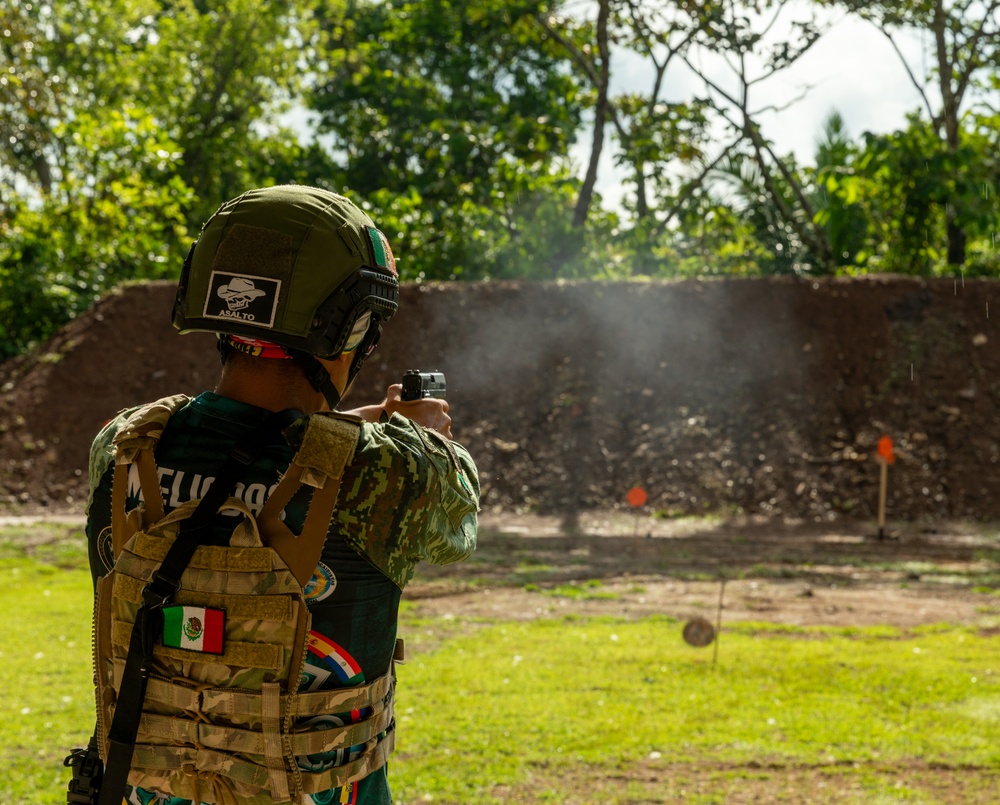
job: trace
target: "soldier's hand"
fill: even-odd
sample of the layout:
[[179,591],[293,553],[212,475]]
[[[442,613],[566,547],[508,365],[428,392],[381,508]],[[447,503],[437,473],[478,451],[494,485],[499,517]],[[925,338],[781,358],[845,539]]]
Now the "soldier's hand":
[[410,401],[401,400],[402,384],[393,384],[387,389],[386,398],[383,404],[386,415],[397,413],[423,426],[436,431],[448,438],[452,438],[451,431],[451,418],[448,414],[449,406],[447,400],[429,397]]

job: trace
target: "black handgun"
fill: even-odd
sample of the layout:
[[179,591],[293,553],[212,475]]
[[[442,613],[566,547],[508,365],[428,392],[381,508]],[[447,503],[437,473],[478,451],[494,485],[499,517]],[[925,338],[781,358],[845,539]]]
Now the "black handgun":
[[409,370],[403,375],[402,384],[401,400],[410,401],[430,397],[442,399],[446,397],[446,385],[445,376],[441,371],[427,372],[421,372],[417,370]]

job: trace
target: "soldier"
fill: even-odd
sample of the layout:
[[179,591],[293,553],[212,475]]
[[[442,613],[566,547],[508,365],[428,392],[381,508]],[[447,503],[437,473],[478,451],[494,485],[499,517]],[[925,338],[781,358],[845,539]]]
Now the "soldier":
[[[292,408],[306,415],[336,410],[398,304],[398,279],[390,245],[365,213],[341,195],[302,186],[283,186],[250,191],[223,205],[207,222],[186,260],[174,307],[173,324],[180,332],[215,331],[223,365],[218,388],[192,399],[176,398],[154,450],[164,514],[205,495],[227,456],[274,412]],[[475,547],[479,488],[477,470],[466,449],[452,441],[447,401],[432,398],[402,402],[399,385],[392,385],[381,403],[353,410],[360,432],[352,459],[346,464],[319,560],[304,591],[312,623],[298,690],[319,691],[362,686],[389,674],[395,651],[399,599],[419,560],[444,563],[465,559]],[[94,584],[112,568],[121,546],[113,546],[115,441],[134,409],[122,413],[97,435],[91,454],[87,531]],[[259,513],[299,450],[303,428],[295,424],[273,432],[233,491],[255,515]],[[192,768],[191,788],[125,787],[126,803],[244,802],[220,776]],[[380,805],[392,801],[383,757],[365,776],[324,791],[298,792],[296,802]],[[372,744],[392,743],[394,721],[365,744],[295,758],[302,772],[334,771],[372,753]],[[297,720],[295,731],[365,721],[372,709],[347,707]],[[311,501],[304,486],[284,505],[281,518],[294,534],[302,530]],[[141,469],[128,474],[125,510],[138,506],[142,497]],[[216,514],[209,544],[229,540],[235,517]]]

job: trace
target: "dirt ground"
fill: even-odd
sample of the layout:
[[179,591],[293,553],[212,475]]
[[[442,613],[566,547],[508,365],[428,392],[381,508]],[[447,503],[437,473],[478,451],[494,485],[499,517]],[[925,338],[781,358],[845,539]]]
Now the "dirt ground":
[[907,628],[942,622],[975,624],[990,631],[1000,626],[1000,599],[985,592],[1000,582],[1000,532],[986,528],[952,523],[932,527],[888,526],[880,539],[875,525],[857,521],[829,525],[742,519],[726,522],[709,520],[664,521],[620,514],[581,517],[567,534],[567,524],[558,518],[527,516],[483,516],[480,545],[472,560],[455,566],[421,566],[405,597],[417,603],[417,614],[474,616],[528,619],[566,614],[601,615],[630,618],[655,614],[668,615],[683,622],[700,616],[715,622],[760,621],[793,625],[857,626],[883,624]]

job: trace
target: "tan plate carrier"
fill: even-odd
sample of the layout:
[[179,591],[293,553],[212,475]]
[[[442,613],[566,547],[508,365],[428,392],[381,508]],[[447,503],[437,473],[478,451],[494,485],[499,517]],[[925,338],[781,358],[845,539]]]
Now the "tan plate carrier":
[[[298,693],[312,620],[303,595],[321,554],[345,466],[352,460],[360,431],[360,420],[346,415],[324,414],[310,416],[301,444],[288,469],[256,518],[243,502],[231,496],[223,507],[243,515],[227,546],[198,546],[172,603],[226,610],[224,653],[217,656],[158,644],[155,648],[128,784],[200,802],[242,805],[301,802],[305,794],[320,793],[362,778],[384,765],[393,748],[394,670],[368,684],[350,688]],[[190,399],[182,394],[145,406],[130,417],[114,440],[116,451],[112,498],[114,569],[99,581],[95,606],[94,644],[98,734],[102,757],[107,760],[109,730],[142,592],[198,501],[189,501],[165,516],[153,453],[170,415]],[[317,772],[300,770],[296,758],[360,745],[365,748],[352,762]],[[314,489],[302,532],[296,537],[279,517],[286,504],[303,484]],[[372,714],[360,723],[314,730],[296,729],[299,720],[367,708]],[[125,513],[128,472],[136,464],[145,505]]]

